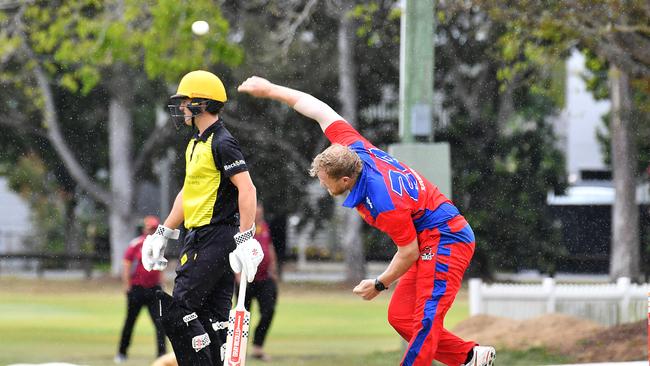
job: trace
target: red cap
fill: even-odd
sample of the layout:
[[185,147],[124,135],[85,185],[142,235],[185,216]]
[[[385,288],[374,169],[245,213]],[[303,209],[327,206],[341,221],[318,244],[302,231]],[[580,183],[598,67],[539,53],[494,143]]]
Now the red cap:
[[149,215],[150,216],[145,216],[143,220],[145,230],[146,229],[153,229],[157,228],[160,222],[159,223],[159,219],[157,216]]

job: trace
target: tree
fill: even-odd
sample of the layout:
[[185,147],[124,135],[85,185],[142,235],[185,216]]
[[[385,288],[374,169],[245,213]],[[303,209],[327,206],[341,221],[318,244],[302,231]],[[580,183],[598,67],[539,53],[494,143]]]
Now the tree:
[[[548,85],[549,68],[534,64],[506,73],[524,53],[521,48],[511,52],[509,61],[503,61],[502,53],[512,44],[501,39],[507,35],[502,23],[493,21],[479,9],[441,2],[436,13],[439,21],[436,45],[436,82],[449,125],[440,124],[436,135],[451,142],[455,190],[454,200],[475,228],[478,245],[478,256],[487,274],[496,263],[507,268],[528,268],[539,263],[552,267],[553,230],[544,213],[544,200],[547,190],[561,185],[560,166],[545,117],[556,110]],[[305,228],[321,227],[331,215],[333,202],[321,188],[315,196],[307,193],[314,181],[306,175],[311,159],[329,143],[315,124],[305,123],[302,117],[275,103],[237,96],[233,88],[246,77],[256,74],[309,91],[342,112],[343,106],[336,90],[341,90],[338,43],[331,30],[340,29],[341,17],[328,11],[328,3],[315,1],[253,1],[224,1],[222,9],[226,18],[234,20],[229,36],[243,51],[244,62],[235,69],[219,65],[212,68],[222,77],[231,97],[223,116],[240,141],[260,196],[271,206],[270,213],[278,216],[298,212],[308,219]],[[57,47],[35,54],[55,66],[45,69],[54,93],[60,126],[68,126],[68,115],[67,107],[78,103],[61,104],[61,93],[83,98],[84,84],[77,69],[84,65],[96,66],[101,76],[88,95],[96,93],[110,99],[109,76],[117,54],[130,78],[122,91],[142,94],[132,106],[134,143],[145,141],[152,124],[153,106],[169,94],[165,80],[178,80],[182,63],[175,58],[206,50],[189,33],[189,10],[170,0],[136,9],[131,2],[124,2],[126,20],[138,15],[154,28],[153,9],[160,10],[159,30],[150,32],[142,22],[130,26],[128,33],[137,39],[122,43],[119,36],[92,55],[100,61],[61,62],[56,54]],[[358,2],[353,9],[354,23],[353,82],[356,86],[357,128],[380,148],[398,140],[396,118],[374,118],[364,112],[374,105],[394,105],[399,76],[399,9],[392,0]],[[97,171],[108,170],[108,151],[79,161],[99,187],[108,191],[108,182],[97,179]],[[364,228],[370,255],[380,252],[392,254],[395,248],[386,237]],[[143,150],[151,151],[150,156],[134,150],[134,179],[144,179],[146,169],[138,170],[157,149],[152,137]],[[9,63],[28,76],[24,54],[11,54]],[[162,64],[174,66],[168,73],[146,65],[150,54]],[[106,8],[96,6],[84,14],[96,21]],[[63,88],[63,76],[69,74],[78,88]],[[96,107],[91,110],[108,120],[108,109]],[[39,132],[31,123],[22,124],[33,136]],[[181,13],[162,11],[158,6],[177,7]],[[137,43],[143,34],[153,35],[149,43]],[[66,141],[71,141],[71,128],[62,128]],[[23,77],[11,85],[29,84],[30,79]],[[535,238],[530,243],[521,246],[521,238]],[[22,44],[13,42],[0,42],[5,47]],[[93,49],[91,41],[84,49]]]
[[565,50],[573,45],[589,50],[610,65],[610,95],[612,99],[611,144],[613,178],[616,195],[612,209],[612,245],[610,265],[610,276],[614,278],[622,276],[640,278],[639,236],[638,207],[635,202],[635,192],[638,175],[634,169],[635,153],[631,120],[630,79],[641,79],[647,86],[650,76],[650,8],[645,0],[553,1],[544,2],[488,1],[476,1],[485,7],[496,18],[504,20],[518,37],[544,45],[548,49]]
[[[66,249],[65,232],[60,228],[64,227],[63,207],[70,198],[64,191],[60,190],[56,181],[47,170],[45,165],[37,155],[29,154],[18,159],[12,169],[7,169],[6,173],[10,187],[17,192],[33,207],[32,214],[38,224],[34,228],[34,238],[46,238],[46,250],[55,253],[60,253]],[[30,237],[30,244],[35,245]]]
[[612,66],[609,73],[612,107],[611,119],[613,180],[616,194],[612,210],[612,239],[610,267],[609,273],[612,278],[627,277],[639,279],[641,274],[640,269],[639,212],[636,202],[636,187],[637,177],[635,166],[636,149],[632,135],[632,109],[631,91],[628,75],[620,71],[616,66]]
[[[132,0],[100,2],[89,1],[39,1],[28,3],[18,3],[6,11],[7,30],[2,35],[2,41],[12,46],[3,48],[0,57],[4,60],[15,58],[24,62],[19,77],[27,88],[37,86],[47,138],[76,184],[110,210],[111,254],[113,275],[118,273],[122,254],[131,236],[133,199],[135,172],[144,169],[152,151],[168,130],[150,135],[137,156],[133,156],[132,125],[133,101],[139,83],[159,83],[157,93],[159,101],[169,92],[161,81],[176,82],[185,71],[222,62],[232,65],[238,63],[241,57],[239,50],[227,42],[228,24],[221,16],[219,9],[207,1],[193,1],[190,7],[181,2],[168,0],[147,4]],[[99,87],[107,91],[108,99],[108,139],[110,183],[107,188],[90,176],[66,142],[59,118],[59,111],[53,89],[57,85],[83,95]],[[214,37],[198,39],[189,31],[192,20],[200,17],[212,25]]]
[[[503,62],[501,56],[508,43],[500,39],[505,33],[503,25],[491,21],[485,12],[442,3],[438,10],[439,26],[437,49],[436,78],[450,124],[439,128],[438,136],[452,143],[455,195],[454,200],[475,227],[479,251],[477,255],[487,276],[497,263],[505,269],[540,267],[552,272],[555,258],[562,250],[555,247],[557,233],[545,212],[545,199],[548,189],[561,189],[563,185],[563,168],[561,155],[554,145],[553,133],[545,117],[557,111],[550,83],[552,68],[531,64],[506,77],[500,74],[516,61]],[[311,92],[339,110],[342,105],[331,90],[339,90],[337,47],[331,34],[342,19],[330,17],[322,3],[307,11],[310,2],[293,2],[293,11],[277,10],[276,6],[285,2],[248,2],[245,9],[238,8],[238,33],[243,34],[242,46],[248,59],[235,73],[243,77],[257,73]],[[399,79],[399,10],[392,1],[367,1],[353,9],[356,25],[355,59],[358,90],[358,109],[362,111],[373,105],[396,103],[389,90],[396,90]],[[259,132],[268,142],[279,140],[301,146],[302,161],[308,163],[313,155],[321,151],[325,143],[316,127],[294,128],[300,117],[272,104],[240,98],[237,105],[243,120],[260,120],[259,114],[268,122],[259,125]],[[293,188],[281,200],[299,211],[318,212],[328,216],[327,200],[309,200],[304,192],[307,182],[304,171],[294,170],[288,153],[274,149],[283,174],[288,168],[294,180],[289,182]],[[379,147],[398,141],[397,120],[389,118],[372,118],[360,112],[357,117],[357,128]],[[364,237],[372,236],[370,256],[380,252],[390,255],[394,247],[387,238],[369,230]],[[302,19],[302,26],[280,26],[273,37],[260,31],[287,20],[282,15],[289,19]],[[262,195],[282,178],[272,175],[273,181],[268,186],[264,177],[254,179]],[[291,29],[292,42],[281,42],[282,29]],[[510,57],[515,60],[522,55],[523,50],[516,50]],[[267,149],[256,139],[259,151]],[[522,238],[534,238],[522,246]]]
[[[234,3],[231,10],[236,16],[242,28],[244,48],[253,63],[243,67],[253,73],[262,73],[273,80],[292,79],[292,86],[311,92],[335,107],[351,124],[356,125],[357,103],[357,85],[359,78],[356,69],[356,53],[355,20],[351,14],[354,2],[337,1],[329,0],[320,4],[315,0],[290,2],[280,1],[252,1],[245,4]],[[341,241],[346,264],[346,281],[356,283],[365,276],[365,261],[360,219],[356,213],[337,207],[333,214],[332,224],[335,228],[335,241]],[[312,156],[320,152],[327,142],[319,131],[308,129],[300,132],[285,123],[287,109],[281,109],[282,115],[270,116],[268,103],[255,101],[241,112],[259,110],[260,105],[265,105],[264,116],[272,120],[272,129],[283,133],[271,133],[270,140],[299,144],[306,148],[298,160],[305,169],[296,173],[305,177]],[[306,182],[301,179],[287,184],[300,183],[299,191],[307,195],[317,195],[301,200],[304,206],[309,207],[303,215],[307,222],[301,227],[310,232],[300,236],[308,239],[315,226],[310,221],[316,217],[323,218],[329,216],[331,201],[324,207],[315,207],[325,199],[326,192],[305,189]],[[256,183],[261,184],[260,194],[278,189],[275,183],[272,188],[267,186],[265,177],[255,177],[255,166],[252,170]],[[293,136],[287,136],[287,131],[304,136],[308,143],[293,140]],[[266,24],[271,31],[266,34],[257,33],[261,23]],[[247,27],[247,19],[254,19],[252,28]],[[247,76],[240,67],[236,74]],[[283,63],[281,68],[276,67],[279,59]],[[247,119],[260,119],[252,114]],[[336,37],[332,37],[332,29],[336,29]],[[260,126],[261,131],[266,132],[265,126]],[[269,47],[261,49],[260,44]],[[293,155],[289,160],[297,158]],[[341,200],[335,205],[340,206]]]
[[[650,153],[650,120],[647,113],[650,108],[650,92],[644,79],[630,81],[625,74],[619,73],[617,69],[587,50],[587,67],[591,72],[591,76],[587,80],[588,87],[598,99],[612,99],[612,110],[603,119],[606,131],[597,135],[603,148],[606,163],[611,166],[616,184],[630,184],[639,181],[642,176],[648,177],[648,157]],[[612,217],[621,217],[613,224],[631,227],[613,228],[612,233],[625,236],[623,238],[613,237],[611,242],[622,242],[620,246],[612,246],[612,259],[610,265],[610,276],[614,279],[628,274],[619,274],[632,260],[632,266],[648,262],[650,251],[648,247],[648,229],[642,226],[639,230],[633,226],[640,219],[638,207],[626,207],[635,202],[635,197],[630,197],[614,204]],[[621,187],[620,191],[629,195],[636,193],[636,186]],[[623,177],[619,175],[633,173],[635,177]],[[641,261],[628,258],[628,255],[639,257]],[[641,265],[639,272],[648,266]],[[629,249],[625,243],[634,245]],[[630,142],[621,142],[622,139]]]
[[[316,228],[323,228],[331,208],[331,201],[322,198],[328,194],[320,189],[310,189],[315,182],[308,175],[311,158],[325,146],[325,140],[316,125],[280,105],[236,95],[236,113],[225,114],[230,127],[234,130],[243,148],[259,197],[264,201],[270,220],[287,222],[287,216],[296,214],[301,217],[299,237],[306,242],[310,241]],[[224,14],[230,19],[236,20],[233,32],[240,39],[239,43],[244,51],[245,62],[238,68],[226,71],[233,85],[252,75],[261,75],[275,81],[291,80],[290,84],[298,89],[309,90],[331,102],[335,102],[332,95],[320,94],[325,88],[336,89],[336,81],[329,55],[332,51],[331,38],[325,37],[325,24],[330,30],[333,25],[326,17],[318,19],[325,21],[322,32],[318,29],[312,31],[306,24],[313,25],[312,13],[323,14],[313,8],[318,1],[255,1],[245,2],[231,1],[224,4]]]
[[564,249],[557,244],[558,233],[549,217],[545,199],[549,190],[561,190],[564,185],[562,156],[554,145],[553,132],[548,118],[558,111],[558,103],[552,96],[553,64],[519,63],[526,53],[535,51],[532,47],[515,47],[503,24],[491,18],[479,8],[451,5],[440,7],[438,31],[441,44],[436,49],[438,67],[436,84],[445,92],[443,104],[450,110],[449,125],[439,134],[449,139],[452,146],[452,164],[454,171],[455,201],[466,216],[477,234],[477,260],[472,270],[483,276],[490,276],[497,265],[500,270],[538,269],[553,274],[555,262]]
[[[328,2],[331,17],[339,19],[337,38],[339,89],[338,97],[341,107],[340,113],[353,127],[358,127],[357,118],[357,99],[358,91],[356,77],[355,47],[356,41],[355,33],[356,23],[352,12],[354,5],[351,1],[332,1]],[[346,281],[351,284],[357,284],[366,277],[364,247],[361,235],[361,218],[356,212],[342,207],[343,199],[337,199],[338,213],[343,224],[340,228],[345,257]]]

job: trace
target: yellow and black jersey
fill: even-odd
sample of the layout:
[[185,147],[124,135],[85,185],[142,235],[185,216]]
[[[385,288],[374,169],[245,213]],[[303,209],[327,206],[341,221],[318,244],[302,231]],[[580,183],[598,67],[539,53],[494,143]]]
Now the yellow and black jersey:
[[239,225],[238,200],[238,190],[229,178],[234,175],[248,169],[237,141],[224,126],[223,122],[220,118],[199,136],[198,131],[189,142],[186,151],[186,169],[183,192],[184,226],[189,229],[195,228],[209,224],[223,223],[221,224]]

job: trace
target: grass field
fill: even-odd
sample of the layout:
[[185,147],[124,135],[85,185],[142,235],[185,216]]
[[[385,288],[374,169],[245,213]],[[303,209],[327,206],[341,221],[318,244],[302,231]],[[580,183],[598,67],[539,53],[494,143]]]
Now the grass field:
[[[112,359],[115,354],[125,311],[125,299],[118,281],[112,279],[85,281],[50,281],[0,278],[0,365],[15,363],[66,362],[84,365],[101,366],[113,365]],[[386,311],[390,294],[384,294],[370,302],[364,302],[352,294],[350,289],[327,285],[305,284],[281,286],[276,316],[267,340],[266,348],[274,360],[268,364],[251,360],[250,365],[303,365],[308,366],[397,365],[401,356],[401,341],[386,321]],[[155,353],[153,329],[147,313],[143,310],[136,325],[126,365],[149,365]],[[500,365],[533,365],[557,360],[540,350],[523,354],[499,353],[498,358]],[[462,292],[446,319],[446,326],[450,328],[468,315],[467,302]],[[253,307],[253,325],[257,316]]]

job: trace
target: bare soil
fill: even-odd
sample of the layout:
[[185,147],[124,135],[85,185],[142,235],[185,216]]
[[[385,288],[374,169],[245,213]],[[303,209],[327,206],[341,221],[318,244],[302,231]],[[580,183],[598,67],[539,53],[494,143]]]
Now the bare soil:
[[551,352],[561,354],[576,362],[638,361],[648,359],[647,330],[646,320],[633,323],[610,327],[605,327],[592,321],[560,314],[549,314],[535,318],[519,321],[505,318],[482,315],[472,317],[458,324],[452,331],[462,338],[472,339],[481,344],[494,345],[497,349],[522,350],[533,348],[543,348]]

